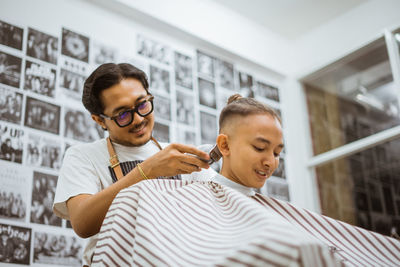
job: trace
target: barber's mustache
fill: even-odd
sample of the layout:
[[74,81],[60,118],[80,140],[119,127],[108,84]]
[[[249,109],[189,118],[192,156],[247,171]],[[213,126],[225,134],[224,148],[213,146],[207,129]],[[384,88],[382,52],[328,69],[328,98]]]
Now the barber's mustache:
[[133,125],[130,129],[129,131],[131,132],[136,131],[136,130],[141,128],[147,125],[148,124],[148,120],[146,119],[144,119],[141,123]]

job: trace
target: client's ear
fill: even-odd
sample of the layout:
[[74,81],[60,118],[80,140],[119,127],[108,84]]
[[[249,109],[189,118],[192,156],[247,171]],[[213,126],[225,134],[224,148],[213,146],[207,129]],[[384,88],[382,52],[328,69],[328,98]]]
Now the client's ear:
[[228,143],[228,136],[224,134],[219,134],[216,139],[218,148],[223,156],[228,156],[230,153],[230,151]]
[[97,115],[91,114],[91,118],[100,126],[101,126],[103,130],[107,130],[106,125],[105,127],[104,119],[101,117]]

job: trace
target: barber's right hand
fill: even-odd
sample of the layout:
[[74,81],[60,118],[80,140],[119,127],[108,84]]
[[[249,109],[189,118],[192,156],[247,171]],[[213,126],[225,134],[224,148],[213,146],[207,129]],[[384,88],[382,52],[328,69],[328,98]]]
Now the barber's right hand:
[[143,162],[140,165],[148,178],[155,178],[161,176],[173,176],[179,174],[187,174],[201,170],[201,168],[209,168],[209,164],[206,162],[210,159],[209,155],[205,152],[198,149],[194,146],[175,143],[168,146]]

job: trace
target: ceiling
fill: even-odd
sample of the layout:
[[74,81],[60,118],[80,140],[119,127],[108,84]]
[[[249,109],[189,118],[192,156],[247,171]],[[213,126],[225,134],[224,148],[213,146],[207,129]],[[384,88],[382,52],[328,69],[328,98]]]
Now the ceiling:
[[296,39],[317,27],[332,20],[337,17],[366,2],[370,0],[212,0],[230,9],[263,26],[287,39],[292,40]]

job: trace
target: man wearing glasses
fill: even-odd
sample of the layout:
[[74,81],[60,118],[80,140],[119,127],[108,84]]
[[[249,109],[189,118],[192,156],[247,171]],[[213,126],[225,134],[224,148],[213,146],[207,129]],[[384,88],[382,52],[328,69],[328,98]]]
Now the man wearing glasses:
[[109,207],[114,198],[120,190],[143,180],[164,177],[172,179],[199,179],[199,177],[210,177],[215,175],[206,162],[209,158],[208,154],[191,146],[181,144],[161,145],[151,136],[154,124],[153,97],[150,93],[147,77],[144,72],[129,64],[115,64],[109,63],[99,66],[85,81],[82,99],[84,106],[91,114],[93,120],[109,133],[109,138],[99,140],[92,143],[73,146],[66,152],[59,175],[53,209],[56,215],[70,221],[75,232],[81,237],[85,238],[90,237],[84,252],[84,264],[90,265],[97,238],[96,238]]

